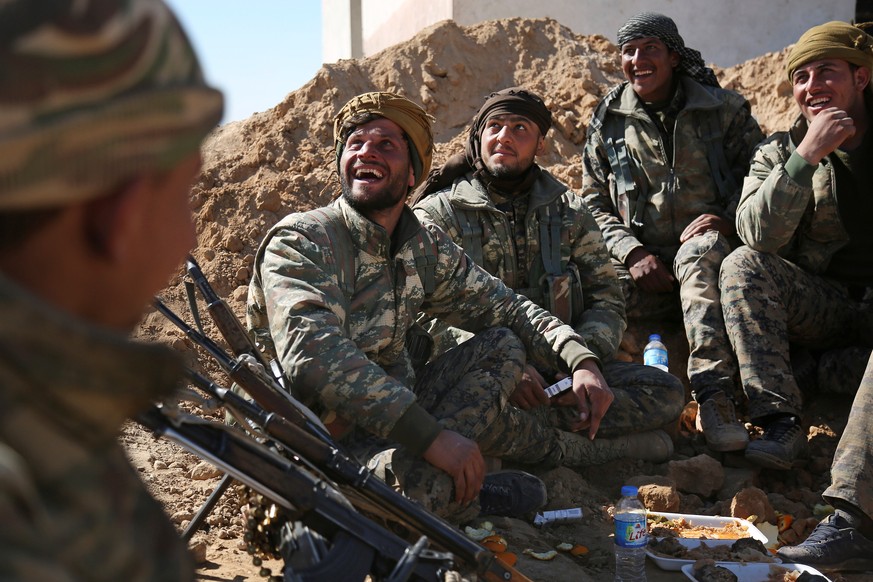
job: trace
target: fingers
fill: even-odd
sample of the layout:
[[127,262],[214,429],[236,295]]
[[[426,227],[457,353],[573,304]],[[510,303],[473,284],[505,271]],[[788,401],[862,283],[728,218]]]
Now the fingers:
[[[468,503],[477,498],[484,482],[485,470],[485,466],[484,459],[477,448],[474,455],[465,464],[460,476],[455,478],[456,492],[460,492],[460,503]],[[459,486],[459,480],[463,482]]]

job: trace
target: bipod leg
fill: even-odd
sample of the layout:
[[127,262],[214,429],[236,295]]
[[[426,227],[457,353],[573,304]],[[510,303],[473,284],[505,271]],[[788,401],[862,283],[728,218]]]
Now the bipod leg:
[[229,486],[233,479],[229,474],[225,474],[222,479],[198,511],[182,534],[183,538],[187,543],[200,527],[202,523],[212,510],[220,499],[223,494]]

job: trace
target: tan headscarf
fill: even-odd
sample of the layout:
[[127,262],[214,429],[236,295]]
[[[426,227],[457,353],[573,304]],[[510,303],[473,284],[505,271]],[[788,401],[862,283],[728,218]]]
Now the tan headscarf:
[[873,70],[873,37],[857,26],[839,21],[832,21],[811,28],[803,34],[789,52],[787,66],[787,73],[790,80],[797,68],[807,63],[824,59],[841,59],[853,64]]
[[356,115],[369,113],[381,116],[397,124],[404,132],[412,145],[410,149],[416,186],[418,186],[430,170],[433,153],[432,117],[415,103],[401,96],[386,92],[370,92],[355,97],[345,104],[334,119],[334,136],[337,167],[340,172],[340,159],[345,145],[340,135],[345,121]]

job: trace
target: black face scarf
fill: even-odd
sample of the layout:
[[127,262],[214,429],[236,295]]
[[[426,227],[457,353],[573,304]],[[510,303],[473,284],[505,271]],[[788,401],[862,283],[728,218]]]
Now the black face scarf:
[[454,180],[472,171],[475,177],[484,183],[490,190],[494,190],[505,196],[511,196],[515,193],[527,191],[540,173],[539,167],[535,164],[521,176],[509,179],[497,179],[489,173],[481,157],[481,136],[487,121],[491,116],[508,114],[519,115],[531,120],[539,128],[541,136],[545,136],[551,126],[552,115],[540,97],[531,92],[519,87],[512,87],[491,94],[478,111],[471,124],[464,153],[451,156],[443,166],[432,171],[422,185],[413,193],[411,205],[430,194],[451,186]]

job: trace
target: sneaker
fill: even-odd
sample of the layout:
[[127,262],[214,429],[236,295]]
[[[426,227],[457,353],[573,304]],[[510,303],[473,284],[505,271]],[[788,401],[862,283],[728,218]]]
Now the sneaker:
[[673,441],[665,431],[658,429],[655,430],[629,434],[616,437],[597,437],[592,441],[584,434],[558,430],[558,443],[562,453],[560,464],[572,468],[581,468],[601,464],[620,459],[635,459],[653,462],[663,462],[671,458],[674,451]]
[[785,416],[770,422],[765,428],[762,436],[748,444],[745,454],[746,458],[762,467],[780,470],[787,470],[791,468],[795,459],[806,449],[806,434],[793,416]]
[[703,433],[708,447],[714,451],[722,452],[743,450],[749,442],[749,435],[744,426],[738,421],[733,402],[727,396],[724,392],[717,392],[712,395],[699,406],[696,424],[699,431]]
[[486,475],[479,497],[481,509],[480,513],[486,515],[493,515],[509,517],[520,517],[536,511],[545,505],[547,501],[547,492],[546,487],[542,480],[531,474],[516,470],[505,470]]
[[873,542],[850,525],[838,511],[820,522],[806,540],[796,546],[780,548],[776,553],[784,562],[801,563],[826,571],[873,570]]

